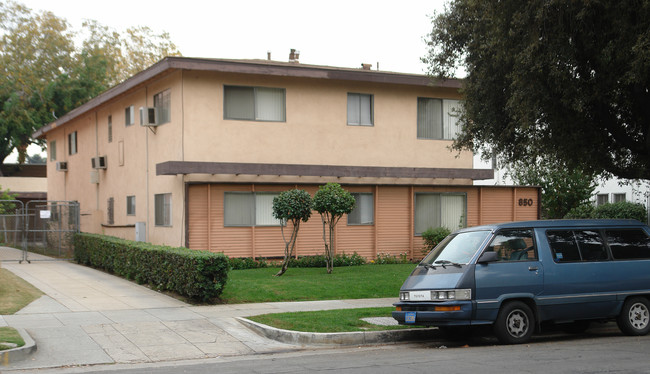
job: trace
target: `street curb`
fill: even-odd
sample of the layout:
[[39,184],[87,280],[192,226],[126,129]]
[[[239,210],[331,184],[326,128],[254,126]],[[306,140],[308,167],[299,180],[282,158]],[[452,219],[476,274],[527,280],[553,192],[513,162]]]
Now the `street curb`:
[[25,329],[17,328],[16,329],[19,333],[25,342],[23,346],[7,350],[0,351],[0,366],[7,366],[11,363],[24,360],[37,350],[37,346],[35,342],[31,337],[26,331]]
[[235,318],[245,326],[260,335],[279,342],[297,345],[363,345],[384,344],[397,342],[423,340],[427,339],[438,338],[438,328],[425,328],[394,330],[349,332],[331,333],[324,333],[304,332],[280,329],[252,321],[248,319],[240,317]]

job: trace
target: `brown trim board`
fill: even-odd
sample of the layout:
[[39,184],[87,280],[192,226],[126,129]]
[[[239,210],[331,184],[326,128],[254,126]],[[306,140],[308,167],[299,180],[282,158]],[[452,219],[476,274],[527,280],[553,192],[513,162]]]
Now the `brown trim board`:
[[481,180],[493,178],[494,173],[493,169],[430,168],[387,167],[345,166],[321,165],[277,164],[243,163],[209,162],[176,161],[169,161],[156,164],[156,175],[216,174],[253,175],[276,175],[337,177],[404,178],[436,178]]

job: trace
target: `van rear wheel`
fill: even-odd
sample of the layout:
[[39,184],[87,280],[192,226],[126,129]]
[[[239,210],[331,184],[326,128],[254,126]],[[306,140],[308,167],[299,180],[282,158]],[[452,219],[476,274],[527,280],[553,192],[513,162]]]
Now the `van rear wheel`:
[[617,324],[619,328],[624,334],[634,336],[640,336],[648,334],[650,330],[650,303],[647,298],[639,297],[634,297],[626,300],[617,319]]
[[518,301],[513,301],[503,305],[500,310],[494,325],[494,332],[498,340],[503,344],[521,344],[529,341],[534,330],[535,322],[535,317],[530,307],[525,303]]

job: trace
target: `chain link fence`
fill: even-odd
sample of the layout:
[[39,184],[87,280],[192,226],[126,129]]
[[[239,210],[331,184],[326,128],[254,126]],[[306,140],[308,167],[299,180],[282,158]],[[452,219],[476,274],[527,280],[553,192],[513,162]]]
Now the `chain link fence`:
[[17,200],[5,200],[0,202],[0,241],[3,245],[0,249],[0,259],[4,261],[33,261],[59,259],[71,259],[73,255],[73,235],[79,231],[79,206],[78,202],[62,201],[29,201],[26,205]]

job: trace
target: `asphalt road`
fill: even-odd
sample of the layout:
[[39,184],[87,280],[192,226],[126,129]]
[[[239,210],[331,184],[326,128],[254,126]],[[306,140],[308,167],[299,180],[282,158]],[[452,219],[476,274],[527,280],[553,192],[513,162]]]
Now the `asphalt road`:
[[72,368],[38,371],[38,373],[66,373],[91,372],[133,374],[154,373],[158,374],[185,373],[370,373],[478,373],[482,374],[499,373],[650,373],[650,337],[629,337],[621,335],[614,325],[610,327],[577,335],[554,333],[535,337],[531,344],[512,346],[499,346],[492,337],[475,337],[461,341],[447,343],[443,345],[424,342],[373,347],[310,350],[269,355],[247,356],[173,363]]

